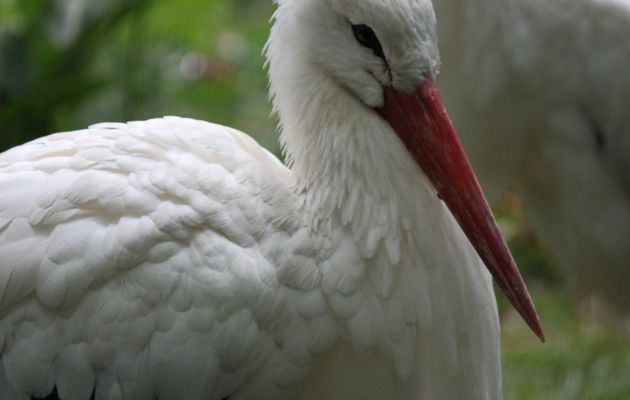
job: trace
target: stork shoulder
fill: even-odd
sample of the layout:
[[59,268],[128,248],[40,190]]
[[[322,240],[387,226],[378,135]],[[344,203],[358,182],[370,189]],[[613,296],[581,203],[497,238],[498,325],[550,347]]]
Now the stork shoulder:
[[[229,128],[195,120],[172,117],[124,124],[98,124],[86,130],[50,135],[0,154],[0,312],[0,345],[5,371],[1,374],[13,387],[40,397],[49,394],[54,383],[60,392],[94,388],[95,370],[116,372],[117,376],[100,373],[98,391],[131,390],[132,398],[161,393],[164,398],[180,396],[167,391],[185,386],[190,399],[211,391],[229,394],[250,372],[273,359],[278,368],[270,373],[292,380],[284,371],[304,371],[288,366],[307,363],[313,354],[299,343],[291,345],[288,335],[295,330],[320,337],[336,335],[329,321],[320,329],[312,329],[306,320],[287,331],[285,320],[295,320],[297,297],[318,285],[319,277],[311,259],[313,248],[298,213],[291,172],[247,135]],[[122,388],[116,380],[124,363],[146,372],[130,371],[134,388]],[[120,359],[124,347],[127,361]],[[168,385],[173,380],[186,383]],[[23,355],[26,348],[33,358]]]
[[[125,124],[100,124],[83,131],[55,134],[13,149],[0,156],[0,184],[3,194],[0,204],[0,250],[11,263],[4,262],[5,284],[16,277],[12,270],[18,269],[24,273],[31,268],[16,265],[34,263],[30,285],[36,285],[39,298],[51,307],[74,298],[71,288],[47,290],[60,284],[45,283],[47,274],[57,274],[71,264],[82,271],[72,275],[77,277],[86,273],[96,280],[116,271],[131,269],[143,262],[164,261],[181,251],[185,241],[190,241],[206,232],[240,247],[252,247],[267,231],[293,229],[284,224],[291,220],[290,172],[273,156],[244,134],[226,127],[199,121],[173,117]],[[2,306],[19,300],[19,296],[13,300],[9,292],[22,291],[12,285],[3,291]]]

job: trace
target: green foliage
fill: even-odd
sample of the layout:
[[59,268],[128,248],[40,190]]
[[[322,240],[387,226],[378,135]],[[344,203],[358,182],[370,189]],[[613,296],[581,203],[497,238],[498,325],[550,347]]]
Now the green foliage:
[[502,294],[497,291],[502,329],[502,346],[505,400],[537,399],[560,400],[586,399],[591,400],[621,400],[630,398],[630,339],[623,329],[623,321],[616,321],[608,316],[596,299],[574,299],[558,274],[545,260],[544,254],[527,228],[520,203],[516,197],[508,195],[498,213],[499,222],[509,240],[510,247],[527,282],[545,329],[547,342],[541,344]]
[[85,72],[92,61],[99,46],[126,17],[140,10],[148,4],[149,0],[136,0],[116,2],[93,18],[88,19],[78,27],[76,34],[63,38],[51,34],[58,25],[66,22],[58,14],[59,10],[52,1],[42,0],[3,2],[0,24],[4,29],[0,30],[0,79],[0,130],[2,134],[1,148],[5,148],[53,131],[57,126],[56,121],[63,109],[75,107],[105,82]]
[[[275,147],[275,123],[268,118],[270,107],[266,100],[266,82],[261,51],[267,36],[272,8],[270,2],[239,1],[149,0],[114,0],[106,2],[83,0],[84,9],[78,18],[69,19],[65,0],[0,0],[0,150],[52,132],[82,128],[89,124],[106,120],[124,121],[173,114],[210,120],[235,126],[258,134],[258,139],[268,147]],[[207,71],[182,71],[188,68],[195,69],[194,60]],[[68,24],[77,28],[67,29]]]
[[577,311],[575,305],[569,301],[567,295],[558,289],[552,290],[548,288],[538,287],[532,293],[545,325],[548,343],[540,344],[514,311],[507,309],[502,311],[504,382],[506,399],[542,399],[565,400],[582,399],[621,400],[630,398],[630,347],[628,343],[628,337],[621,332],[620,328],[609,321]]

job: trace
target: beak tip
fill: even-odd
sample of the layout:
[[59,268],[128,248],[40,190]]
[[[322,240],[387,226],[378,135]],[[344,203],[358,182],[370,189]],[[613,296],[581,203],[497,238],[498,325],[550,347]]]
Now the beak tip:
[[541,343],[545,343],[546,339],[543,326],[538,315],[534,314],[535,317],[532,324],[531,323],[530,327],[538,338],[540,339]]
[[526,323],[532,331],[539,339],[542,343],[546,343],[546,338],[543,326],[538,315],[537,315],[535,311],[531,318],[525,318]]
[[[535,307],[523,283],[524,295],[521,297],[512,299],[510,295],[507,296],[515,307],[515,308],[535,335],[539,338],[542,343],[546,343],[546,339],[543,326]],[[519,274],[520,283],[522,279]]]

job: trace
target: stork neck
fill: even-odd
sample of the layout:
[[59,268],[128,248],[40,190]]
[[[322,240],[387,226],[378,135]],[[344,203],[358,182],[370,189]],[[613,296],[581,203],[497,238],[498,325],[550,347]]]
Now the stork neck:
[[287,159],[296,179],[296,190],[305,195],[305,206],[316,223],[339,216],[348,207],[347,215],[360,219],[362,213],[370,213],[364,203],[368,199],[375,203],[392,203],[400,200],[396,195],[406,183],[400,179],[400,175],[417,176],[417,168],[394,133],[375,111],[369,109],[334,82],[323,77],[313,79],[314,75],[304,81],[297,88],[285,94],[286,99],[276,92],[282,128],[281,140]]
[[[371,212],[365,204],[365,198],[375,203],[386,200],[388,204],[399,202],[401,196],[395,196],[410,185],[409,177],[418,177],[418,168],[400,140],[377,112],[367,107],[331,76],[330,72],[316,60],[298,26],[293,25],[300,19],[278,14],[266,49],[274,108],[280,118],[281,141],[288,163],[294,174],[297,191],[304,196],[304,205],[313,222],[325,221],[341,214],[336,212],[346,207],[352,214],[353,218],[360,219],[359,215]],[[296,2],[280,8],[279,13],[297,13],[288,6],[298,7]]]

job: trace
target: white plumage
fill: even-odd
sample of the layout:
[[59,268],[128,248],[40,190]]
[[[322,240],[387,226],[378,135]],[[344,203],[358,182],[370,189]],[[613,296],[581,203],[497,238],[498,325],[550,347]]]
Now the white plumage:
[[626,315],[630,310],[630,299],[627,288],[630,275],[630,137],[629,130],[630,80],[627,71],[630,66],[630,3],[626,0],[506,0],[469,0],[465,5],[455,0],[434,0],[440,23],[440,43],[444,64],[442,72],[446,78],[441,83],[446,103],[482,181],[495,197],[506,189],[514,190],[522,197],[527,215],[547,252],[562,269],[571,284],[583,294],[597,294]]
[[[412,91],[426,76],[433,77],[437,61],[434,15],[429,1],[286,0],[280,4],[267,52],[274,105],[281,118],[282,138],[292,169],[287,168],[245,134],[219,125],[174,117],[124,124],[100,124],[83,131],[55,134],[0,154],[0,399],[44,398],[56,388],[59,398],[68,400],[103,399],[456,399],[500,399],[499,322],[489,273],[404,144],[374,107],[388,107],[382,85]],[[499,274],[499,282],[531,325],[541,334],[523,285]],[[382,60],[353,37],[353,24],[370,24],[378,34],[389,62]]]

